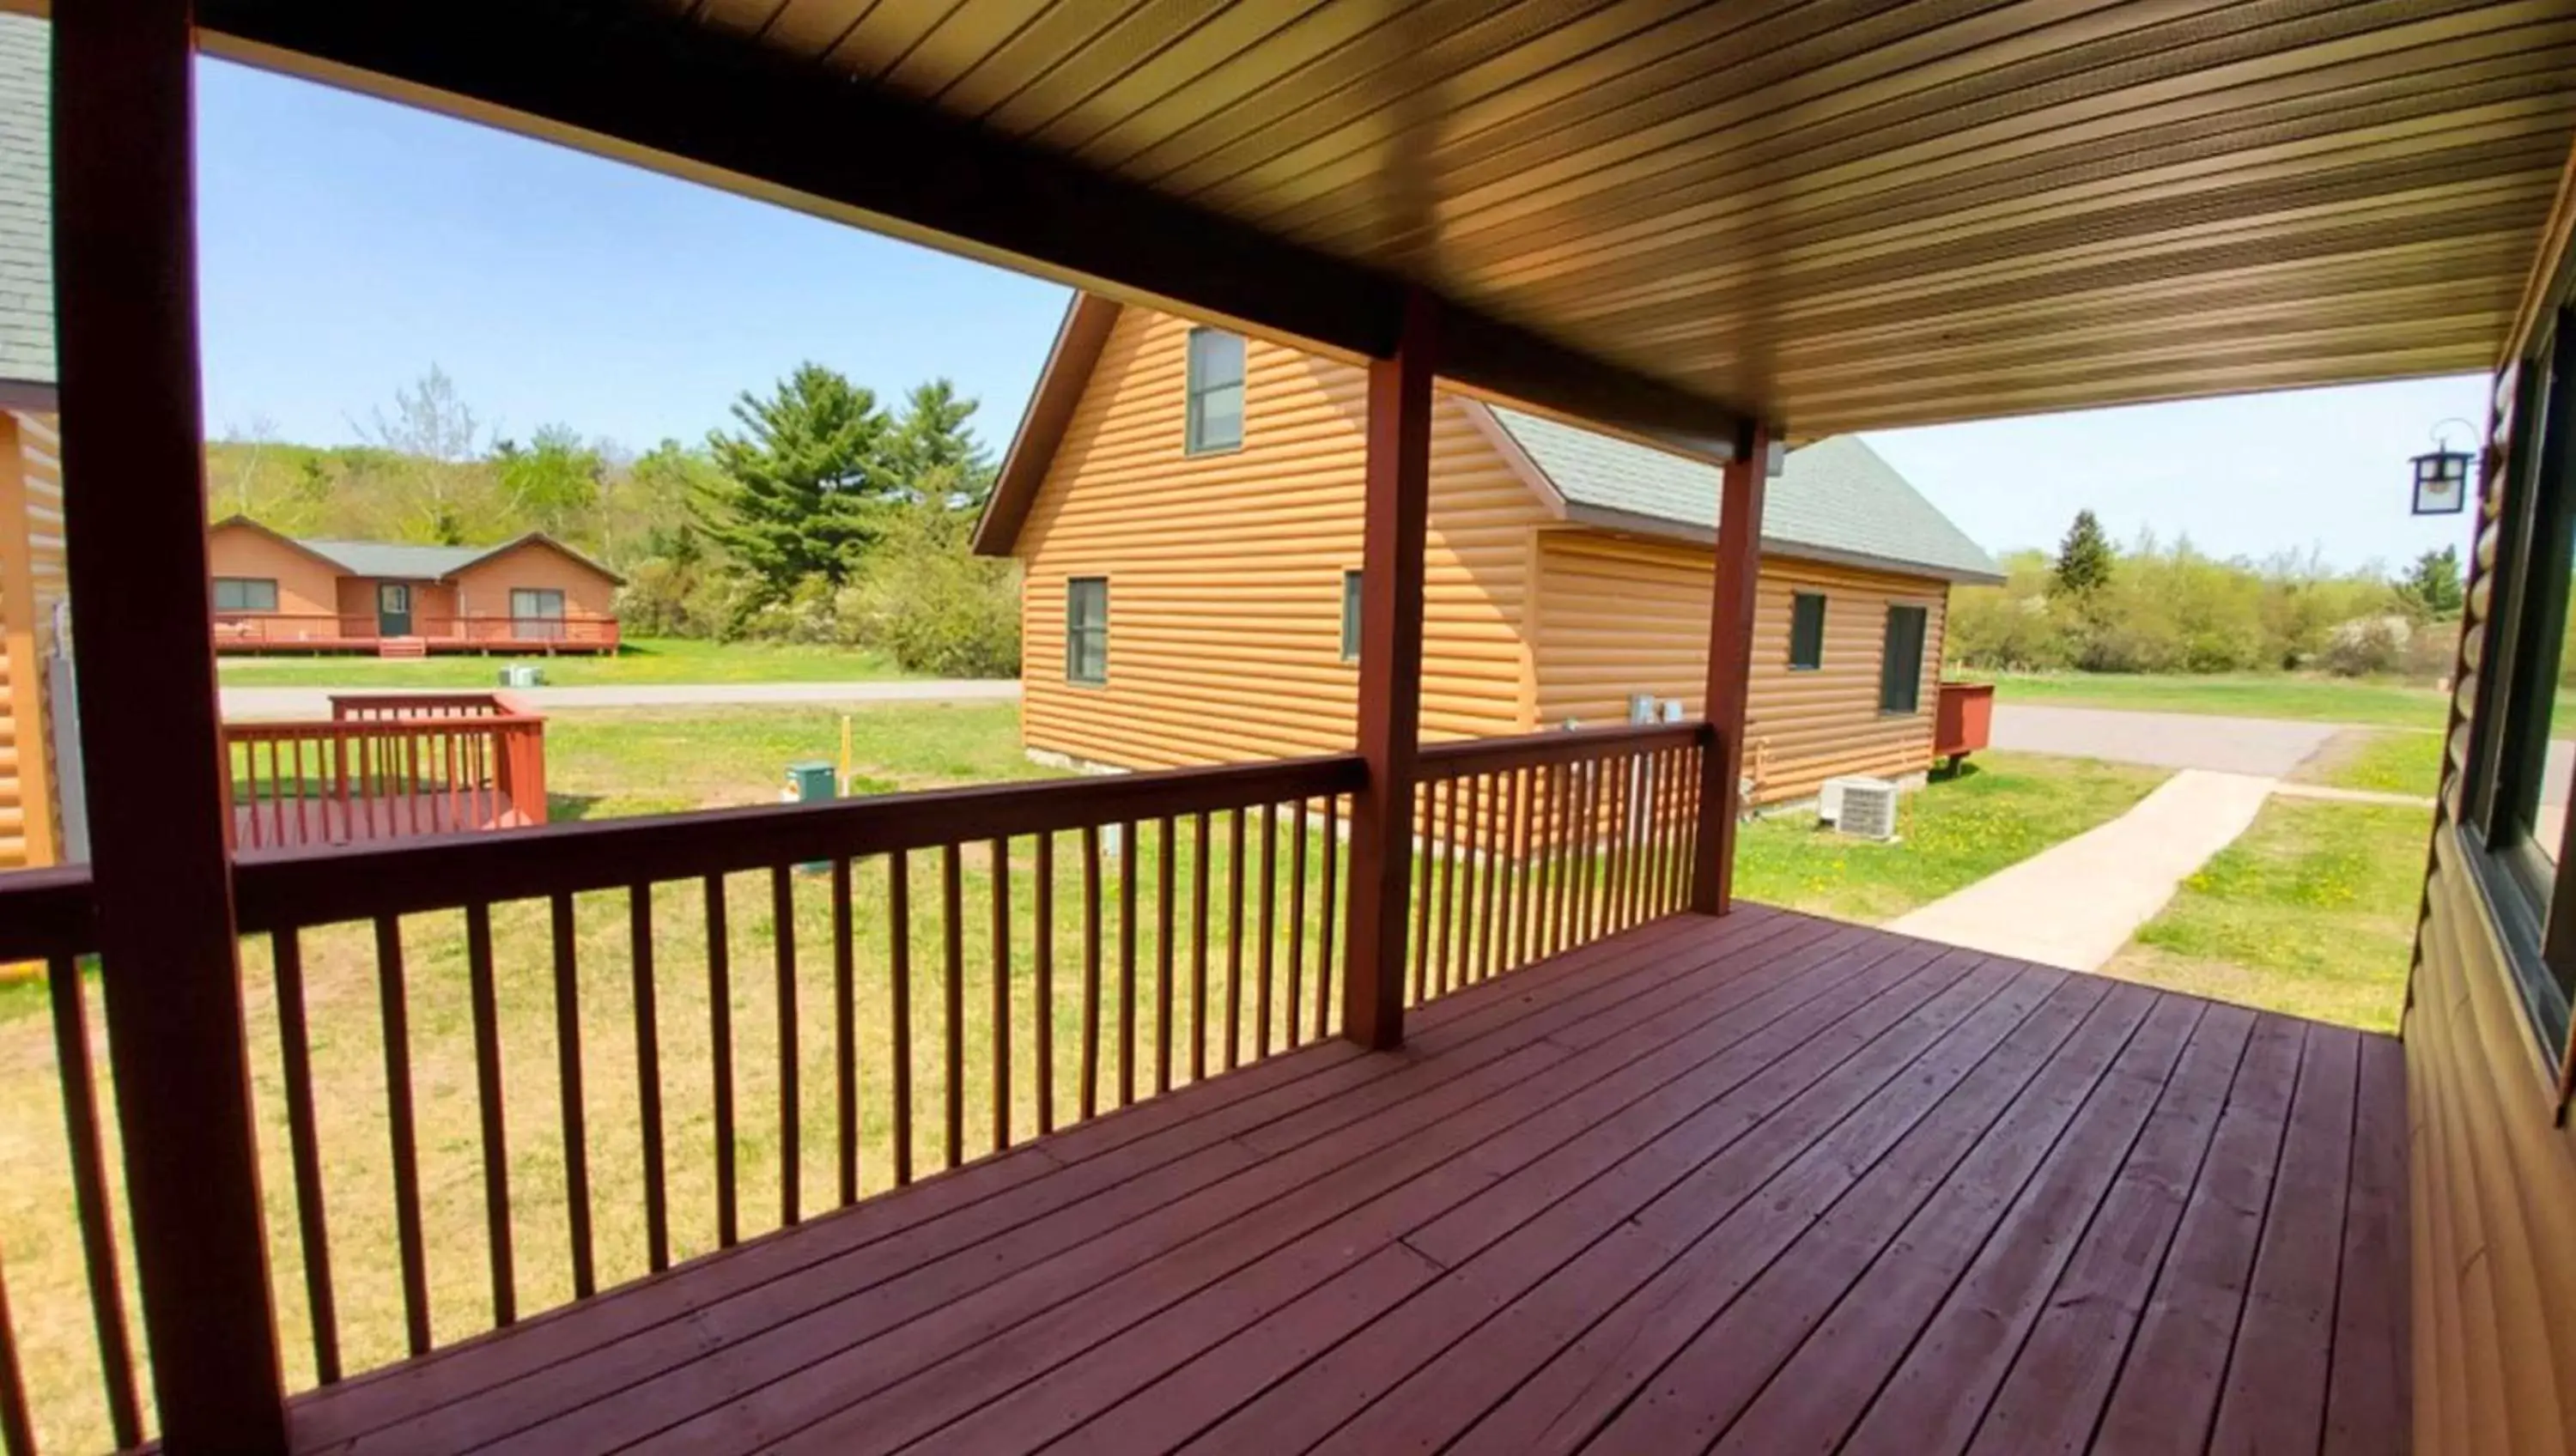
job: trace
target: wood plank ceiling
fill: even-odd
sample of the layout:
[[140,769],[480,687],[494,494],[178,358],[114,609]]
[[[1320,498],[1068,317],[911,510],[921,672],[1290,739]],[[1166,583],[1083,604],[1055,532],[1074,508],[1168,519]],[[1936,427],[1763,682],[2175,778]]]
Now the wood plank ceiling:
[[1753,0],[1704,6],[1661,0],[1294,0],[1234,5],[1128,0],[657,0],[686,27],[905,97],[1328,255],[1412,279],[1542,338],[1813,435],[1854,429],[2491,367],[2506,333],[2576,131],[2576,0]]

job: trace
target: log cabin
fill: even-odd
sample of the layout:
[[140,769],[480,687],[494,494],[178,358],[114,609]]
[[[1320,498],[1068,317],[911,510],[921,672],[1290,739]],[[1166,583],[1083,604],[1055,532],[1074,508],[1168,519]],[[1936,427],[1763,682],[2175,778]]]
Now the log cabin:
[[370,651],[385,656],[416,656],[434,652],[613,653],[620,644],[614,594],[623,579],[585,555],[539,531],[494,544],[463,546],[289,537],[238,514],[210,527],[208,549],[216,651],[226,653]]
[[55,420],[56,392],[44,36],[41,23],[0,14],[0,869],[50,865],[63,855],[66,826],[57,781],[57,695],[69,647],[61,485]]
[[[81,644],[92,858],[0,877],[0,960],[43,959],[71,1208],[44,1280],[31,1226],[0,1229],[0,1447],[194,1452],[784,1450],[2397,1451],[2552,1456],[2576,1446],[2576,1139],[2568,1124],[2576,855],[2536,837],[2576,504],[2576,4],[2542,3],[1825,5],[1138,7],[570,0],[8,0],[53,15],[60,454]],[[1352,752],[337,849],[228,848],[208,602],[193,217],[193,65],[200,53],[275,68],[913,238],[1364,369],[1360,643]],[[1771,439],[2461,371],[2492,378],[2475,559],[2401,1036],[2385,1038],[1742,903],[1730,884]],[[1425,743],[1420,724],[1435,386],[1693,456],[1722,470],[1701,721]],[[1462,784],[1504,806],[1493,854],[1419,856],[1412,828]],[[776,1072],[736,1080],[737,997],[774,975]],[[323,1187],[352,1125],[392,1172],[359,1207]],[[308,949],[362,970],[371,996],[308,994]],[[501,1019],[500,968],[544,978]],[[442,1036],[443,1074],[416,1084],[413,1048]],[[356,1035],[382,1066],[316,1060]],[[703,1071],[666,1077],[666,1035]],[[969,1005],[1012,1034],[967,1039]]]
[[[1366,372],[1353,365],[1083,292],[1073,300],[975,535],[976,551],[1022,562],[1023,742],[1035,757],[1088,767],[1168,768],[1337,751],[1350,745],[1357,678]],[[1422,720],[1426,740],[1486,737],[1652,719],[1666,702],[1699,715],[1721,471],[1691,458],[1444,390],[1432,421]],[[1793,449],[1766,493],[1746,750],[1746,790],[1757,805],[1811,798],[1826,778],[1850,773],[1919,780],[1933,761],[1935,698],[1950,586],[2001,580],[1990,558],[1859,439],[1842,435]]]

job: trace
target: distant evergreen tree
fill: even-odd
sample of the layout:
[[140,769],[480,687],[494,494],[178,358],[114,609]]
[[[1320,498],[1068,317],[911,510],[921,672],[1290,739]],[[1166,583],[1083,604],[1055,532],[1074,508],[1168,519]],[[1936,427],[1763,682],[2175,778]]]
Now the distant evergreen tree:
[[2117,557],[2095,514],[2088,509],[2079,511],[2060,547],[2049,584],[2051,593],[2086,598],[2109,583]]
[[822,365],[800,364],[765,400],[745,392],[732,407],[743,433],[711,432],[708,447],[723,478],[701,494],[698,507],[709,535],[770,594],[783,595],[809,576],[843,583],[881,528],[879,513],[903,488],[887,452],[891,425],[870,392]]
[[2427,620],[2439,621],[2457,617],[2464,607],[2465,595],[2460,558],[2456,546],[2447,546],[2437,551],[2427,551],[2417,558],[2411,570],[2398,582],[2397,589],[2401,603],[2410,613]]
[[896,473],[915,497],[941,504],[980,509],[993,484],[995,472],[989,456],[968,424],[980,402],[958,397],[950,380],[939,378],[915,387],[908,396],[904,413],[892,430],[888,453]]

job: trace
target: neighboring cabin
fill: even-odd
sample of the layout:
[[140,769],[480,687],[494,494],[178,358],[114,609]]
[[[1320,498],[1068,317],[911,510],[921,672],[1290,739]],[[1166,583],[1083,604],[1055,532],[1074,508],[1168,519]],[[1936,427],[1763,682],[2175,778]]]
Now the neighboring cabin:
[[50,865],[64,856],[64,814],[56,792],[56,741],[69,738],[66,606],[62,496],[55,425],[56,377],[48,152],[48,36],[43,21],[0,14],[0,868]]
[[[1341,751],[1352,742],[1366,379],[1360,368],[1084,294],[1071,308],[976,537],[976,550],[1023,561],[1024,742],[1031,751],[1101,766],[1153,768]],[[1421,717],[1426,738],[1479,737],[1627,721],[1634,694],[1681,701],[1686,717],[1702,713],[1719,469],[1654,449],[1444,392],[1433,431]],[[1768,493],[1746,765],[1758,801],[1797,799],[1838,773],[1910,776],[1931,765],[1936,678],[1950,586],[2000,580],[1993,561],[1858,439],[1833,437],[1791,452]]]
[[381,542],[291,538],[237,515],[213,525],[208,538],[216,645],[222,652],[379,650],[392,655],[430,651],[613,651],[619,643],[613,598],[620,577],[540,532],[488,546],[428,546]]

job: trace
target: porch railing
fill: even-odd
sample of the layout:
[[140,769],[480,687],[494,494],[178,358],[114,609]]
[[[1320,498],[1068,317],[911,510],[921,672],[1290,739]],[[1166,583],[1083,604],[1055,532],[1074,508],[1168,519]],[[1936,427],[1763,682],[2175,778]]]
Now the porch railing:
[[329,721],[227,722],[222,729],[232,769],[233,841],[237,850],[362,843],[424,835],[534,826],[546,823],[545,719],[504,694],[335,695]]
[[216,648],[326,648],[340,644],[376,642],[390,635],[420,638],[435,644],[528,648],[534,652],[575,646],[586,650],[612,648],[620,642],[616,618],[585,616],[542,617],[492,613],[414,613],[409,632],[386,634],[376,613],[255,613],[220,612],[213,615]]
[[[278,1312],[295,1386],[326,1383],[469,1335],[1329,1036],[1337,1026],[1349,866],[1342,836],[1365,766],[1349,755],[537,829],[355,849],[283,848],[245,857],[234,873]],[[1686,898],[1693,793],[1706,729],[1697,724],[1443,745],[1422,751],[1409,999],[1423,1001],[1679,908]],[[46,1450],[131,1444],[146,1431],[119,1267],[113,1121],[102,1122],[79,960],[90,946],[86,882],[77,872],[0,878],[0,957],[45,961],[80,1251],[0,1252],[7,1294],[49,1302],[33,1326],[0,1312],[0,1412],[28,1432],[25,1391],[98,1382],[88,1418],[50,1418]],[[85,1296],[93,1316],[78,1342],[62,1306]]]

